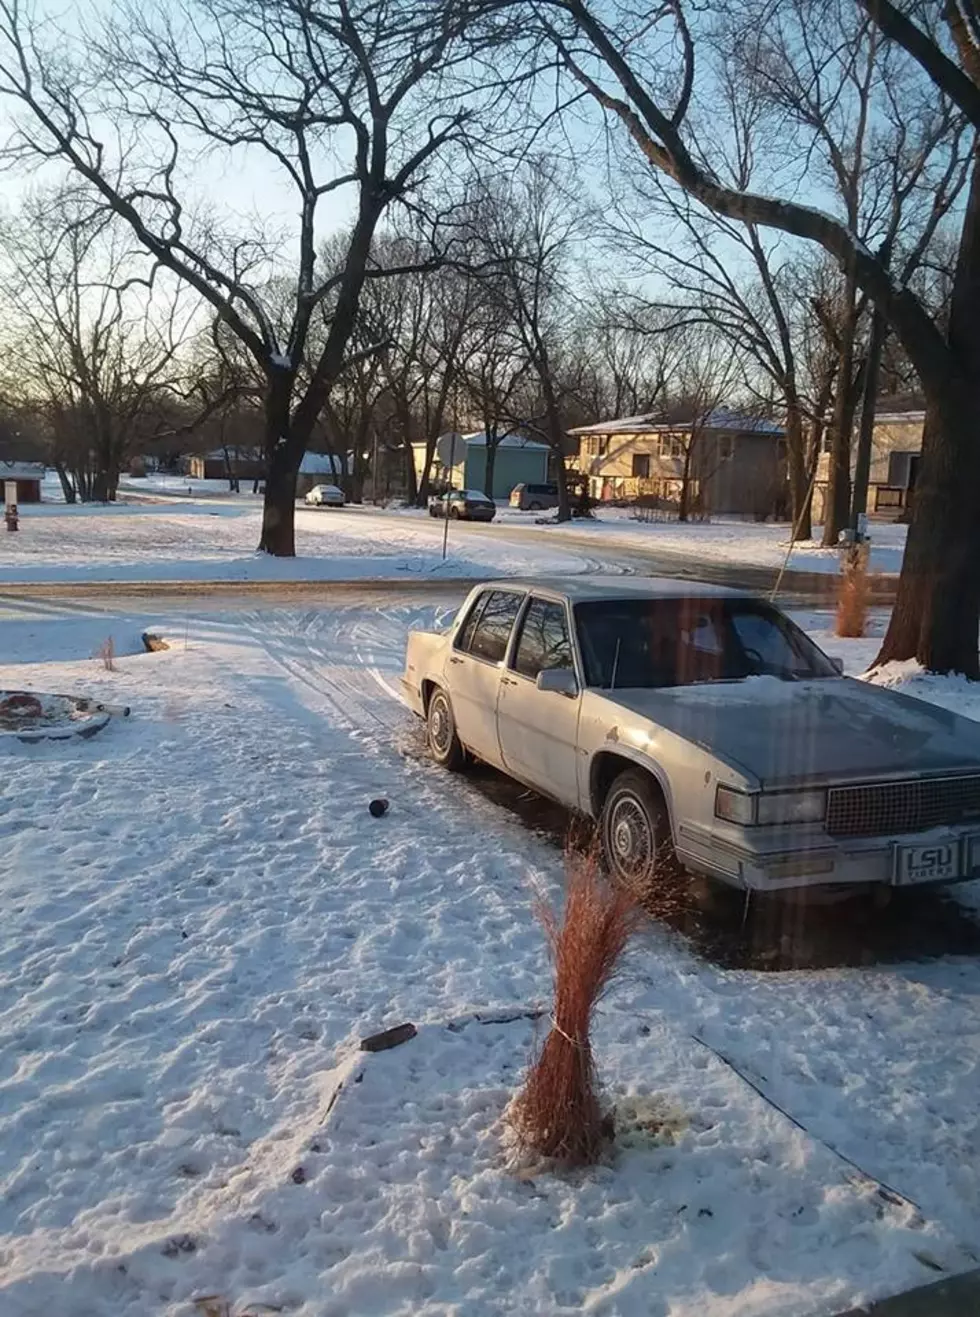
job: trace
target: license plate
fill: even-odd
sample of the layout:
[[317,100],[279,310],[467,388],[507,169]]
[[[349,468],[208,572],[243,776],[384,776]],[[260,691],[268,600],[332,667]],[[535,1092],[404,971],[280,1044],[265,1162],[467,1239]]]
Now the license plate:
[[898,885],[915,884],[960,877],[960,848],[957,842],[949,842],[917,847],[898,848],[895,880]]

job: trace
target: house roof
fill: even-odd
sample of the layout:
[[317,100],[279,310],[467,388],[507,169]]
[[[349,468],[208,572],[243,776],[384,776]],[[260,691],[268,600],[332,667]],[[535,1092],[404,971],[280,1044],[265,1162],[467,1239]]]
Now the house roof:
[[[528,438],[520,434],[512,433],[501,436],[497,441],[497,448],[519,449],[524,451],[549,452],[548,445]],[[467,448],[472,447],[479,448],[487,446],[488,438],[486,432],[474,432],[466,435],[456,434],[457,447],[461,444]],[[452,432],[448,432],[437,439],[438,450],[448,449],[452,440]],[[413,449],[425,449],[426,441],[413,443]]]
[[724,408],[717,408],[702,416],[692,406],[680,404],[675,407],[640,415],[604,421],[570,430],[569,434],[576,436],[671,432],[693,425],[696,421],[701,428],[715,430],[768,435],[775,438],[784,436],[784,428],[770,419],[737,412]]
[[329,454],[307,452],[302,459],[299,470],[302,475],[319,475],[323,474],[338,475],[343,474],[343,465],[339,458]]
[[0,460],[0,484],[7,480],[37,481],[43,479],[45,468],[42,462],[21,461],[6,461]]

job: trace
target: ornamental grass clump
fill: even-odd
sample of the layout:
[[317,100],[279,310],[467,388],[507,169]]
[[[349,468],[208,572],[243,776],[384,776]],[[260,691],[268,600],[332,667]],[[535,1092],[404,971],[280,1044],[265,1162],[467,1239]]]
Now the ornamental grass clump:
[[867,556],[859,551],[846,556],[839,585],[836,625],[836,634],[843,638],[859,638],[865,636],[869,597],[869,586],[867,566]]
[[536,911],[545,931],[553,964],[554,1000],[551,1028],[512,1109],[514,1126],[525,1150],[568,1167],[594,1164],[600,1157],[611,1133],[601,1111],[589,1031],[594,1008],[615,977],[628,942],[645,916],[629,893],[609,885],[595,856],[568,856],[566,898],[561,915],[549,903],[540,900]]

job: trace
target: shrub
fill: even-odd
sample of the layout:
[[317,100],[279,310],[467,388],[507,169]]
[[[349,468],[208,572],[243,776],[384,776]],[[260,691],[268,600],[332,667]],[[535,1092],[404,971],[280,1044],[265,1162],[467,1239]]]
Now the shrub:
[[101,661],[106,671],[115,671],[114,661],[115,655],[115,647],[113,638],[110,634],[101,644],[96,651],[94,657]]
[[599,1160],[608,1136],[596,1089],[596,1077],[590,1042],[590,1026],[595,1005],[612,982],[628,942],[644,917],[630,893],[609,886],[595,855],[567,855],[566,900],[561,916],[546,900],[539,901],[536,911],[545,931],[553,966],[554,992],[552,1026],[512,1108],[514,1126],[524,1148],[568,1166],[590,1165]]
[[869,590],[868,586],[867,553],[858,547],[845,553],[839,585],[836,624],[836,634],[841,637],[858,638],[864,637],[867,617]]

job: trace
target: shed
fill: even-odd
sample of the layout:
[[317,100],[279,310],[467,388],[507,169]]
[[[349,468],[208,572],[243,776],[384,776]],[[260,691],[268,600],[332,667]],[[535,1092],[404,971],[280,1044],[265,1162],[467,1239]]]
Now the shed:
[[[520,433],[509,433],[497,438],[493,466],[493,489],[486,490],[488,449],[495,443],[484,431],[462,435],[450,432],[437,439],[431,476],[432,482],[449,484],[453,488],[482,490],[495,499],[506,499],[515,486],[522,483],[548,481],[551,451],[548,445],[530,439]],[[426,444],[413,444],[413,454],[417,475],[420,480],[425,462]]]
[[41,503],[41,491],[45,468],[43,463],[26,461],[0,461],[0,493],[6,490],[5,499],[20,504]]
[[226,480],[230,478],[245,480],[256,480],[265,478],[265,459],[258,449],[230,445],[203,453],[190,455],[187,460],[187,474],[195,479]]
[[345,474],[342,460],[335,455],[315,452],[306,452],[301,462],[297,479],[297,497],[304,497],[317,484],[340,484]]

